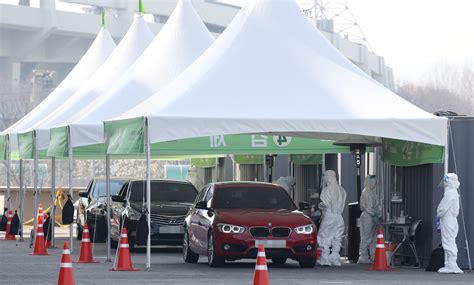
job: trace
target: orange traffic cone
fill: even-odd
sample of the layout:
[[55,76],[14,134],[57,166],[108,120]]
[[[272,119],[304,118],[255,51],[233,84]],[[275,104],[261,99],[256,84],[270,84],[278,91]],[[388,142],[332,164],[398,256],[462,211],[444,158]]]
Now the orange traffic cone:
[[12,212],[10,209],[7,213],[7,222],[5,234],[5,240],[16,240],[15,235],[11,234],[10,232],[12,217],[13,217]]
[[85,223],[83,233],[81,245],[80,255],[79,259],[76,263],[97,263],[97,261],[94,261],[91,246],[89,231],[87,223]]
[[137,271],[140,269],[134,269],[132,265],[131,257],[130,253],[129,246],[127,231],[125,227],[123,227],[122,230],[120,238],[118,259],[116,262],[116,267],[112,268],[113,271]]
[[254,280],[253,284],[256,285],[269,285],[269,278],[266,259],[264,246],[263,244],[259,244],[259,245],[256,264],[254,276]]
[[70,252],[70,248],[68,242],[64,242],[61,261],[59,274],[58,281],[58,285],[73,285],[75,284],[72,265],[71,261]]
[[386,254],[385,243],[383,235],[383,230],[379,227],[377,234],[377,239],[375,256],[373,265],[370,269],[370,270],[383,271],[389,271],[389,268],[387,264],[387,259]]
[[42,212],[39,212],[38,217],[37,224],[37,228],[35,236],[35,243],[34,252],[30,255],[49,255],[46,250],[46,245],[43,228],[43,216]]

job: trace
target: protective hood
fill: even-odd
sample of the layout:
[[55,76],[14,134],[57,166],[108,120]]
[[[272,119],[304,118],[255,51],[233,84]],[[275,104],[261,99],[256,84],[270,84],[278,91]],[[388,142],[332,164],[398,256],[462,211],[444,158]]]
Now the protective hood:
[[370,190],[371,190],[375,189],[377,181],[376,176],[374,175],[368,175],[370,176],[366,176],[364,183],[364,188]]
[[457,194],[457,189],[459,188],[460,184],[457,174],[453,173],[448,173],[450,174],[445,175],[443,179],[444,188],[445,190],[445,194],[449,192],[456,192]]
[[332,185],[336,184],[338,183],[337,178],[336,172],[332,170],[328,170],[323,173],[322,186],[322,188]]

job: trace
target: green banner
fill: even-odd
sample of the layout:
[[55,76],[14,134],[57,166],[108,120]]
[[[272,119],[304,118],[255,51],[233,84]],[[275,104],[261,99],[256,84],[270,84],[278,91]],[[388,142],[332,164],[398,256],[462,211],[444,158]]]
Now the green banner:
[[322,140],[307,138],[283,136],[253,135],[219,135],[213,136],[179,140],[152,144],[152,154],[157,155],[167,155],[212,154],[243,154],[247,155],[254,154],[315,154],[338,153],[349,153],[350,151],[348,147],[337,146],[333,145],[333,141]]
[[383,139],[383,161],[386,163],[397,166],[413,166],[425,164],[438,163],[443,163],[444,157],[444,147],[413,142],[389,139]]
[[7,160],[7,136],[5,135],[0,135],[0,160]]
[[51,157],[58,157],[56,158],[63,157],[68,157],[68,134],[67,127],[60,127],[58,128],[54,128],[50,130],[50,143],[47,151],[47,155]]
[[234,155],[234,159],[235,163],[243,165],[248,164],[255,164],[260,165],[264,164],[264,159],[265,159],[264,155],[244,155],[240,154],[242,155]]
[[104,129],[106,138],[105,145],[108,154],[126,154],[135,155],[144,153],[144,118],[142,117],[116,121],[105,122]]
[[191,160],[191,164],[193,167],[206,168],[211,168],[216,166],[217,164],[217,160],[219,159],[212,157],[214,158],[192,158]]
[[292,163],[299,165],[317,165],[322,164],[322,155],[320,154],[293,154],[289,156]]
[[33,159],[34,146],[33,141],[33,131],[32,131],[27,132],[18,134],[18,140],[19,154],[21,159]]

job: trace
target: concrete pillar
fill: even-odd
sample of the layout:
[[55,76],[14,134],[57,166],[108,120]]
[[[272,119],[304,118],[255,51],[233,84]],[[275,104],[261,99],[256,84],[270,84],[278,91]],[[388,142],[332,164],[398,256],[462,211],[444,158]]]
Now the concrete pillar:
[[55,0],[40,0],[40,8],[45,9],[51,9],[55,10],[56,9],[56,5]]

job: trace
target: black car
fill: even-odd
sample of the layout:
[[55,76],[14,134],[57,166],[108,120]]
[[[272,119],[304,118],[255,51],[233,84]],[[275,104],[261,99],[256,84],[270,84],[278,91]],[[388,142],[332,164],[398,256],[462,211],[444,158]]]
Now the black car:
[[[151,180],[151,241],[152,245],[182,245],[184,230],[184,220],[198,193],[195,187],[190,183],[186,181],[168,180]],[[143,207],[146,196],[146,184],[144,180],[132,180],[123,186],[118,195],[112,196],[112,209],[111,246],[116,247],[118,243],[122,226],[126,225],[130,245],[130,249],[134,249],[137,224],[143,212]]]
[[[79,198],[76,205],[76,209],[77,213],[76,217],[77,229],[78,233],[77,236],[78,240],[82,239],[82,234],[85,222],[87,222],[89,229],[91,239],[95,242],[105,242],[107,235],[106,212],[106,205],[107,201],[106,196],[106,181],[102,178],[94,178],[89,183],[85,191],[79,192]],[[126,178],[112,178],[110,181],[110,189],[111,195],[117,194],[124,184],[130,180]]]

